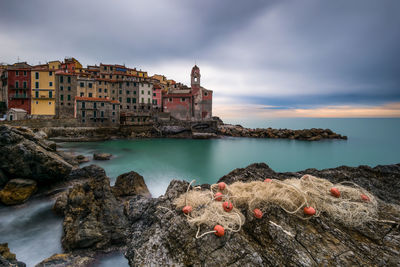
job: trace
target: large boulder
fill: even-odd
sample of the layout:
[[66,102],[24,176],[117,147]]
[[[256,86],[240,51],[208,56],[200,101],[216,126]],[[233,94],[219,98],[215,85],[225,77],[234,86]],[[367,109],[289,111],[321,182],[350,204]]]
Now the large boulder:
[[1,191],[0,189],[0,198],[1,202],[7,205],[11,205],[20,204],[24,202],[29,199],[29,198],[37,189],[37,185],[36,181],[27,179],[11,179]]
[[65,179],[66,177],[73,168],[73,166],[65,161],[61,156],[54,152],[54,148],[49,147],[48,143],[43,139],[33,133],[30,129],[22,127],[19,128],[11,127],[7,125],[0,125],[0,168],[8,179],[14,178],[31,179],[43,184],[50,184]]
[[127,226],[127,221],[123,213],[123,205],[117,201],[111,190],[109,178],[105,174],[104,170],[96,172],[90,172],[94,167],[81,171],[81,173],[87,175],[92,175],[87,181],[73,186],[67,193],[66,205],[63,209],[64,216],[62,244],[65,250],[69,251],[86,248],[95,249],[100,249],[115,245],[120,245],[125,243],[125,230]]
[[0,266],[9,267],[25,267],[26,265],[25,263],[17,261],[16,256],[15,254],[10,252],[9,248],[7,243],[3,243],[1,244],[0,245]]
[[112,189],[115,196],[120,197],[128,196],[139,195],[147,197],[151,197],[151,195],[144,180],[143,176],[139,175],[139,174],[133,171],[126,173],[118,176],[115,183],[114,187]]
[[[131,266],[171,265],[180,266],[353,266],[397,266],[400,261],[398,250],[400,246],[400,217],[399,196],[388,195],[394,198],[388,203],[378,199],[378,218],[360,227],[346,226],[322,216],[304,220],[286,212],[280,207],[272,204],[265,207],[263,219],[257,219],[245,210],[241,210],[245,217],[245,223],[239,232],[226,231],[223,237],[210,234],[196,239],[197,228],[189,224],[186,216],[173,205],[173,201],[187,189],[188,183],[181,181],[172,181],[164,196],[154,199],[148,199],[141,197],[132,198],[125,206],[125,211],[131,224],[129,230],[128,247],[126,255]],[[358,168],[341,167],[336,169],[318,171],[313,169],[295,173],[276,173],[265,164],[255,164],[245,168],[236,170],[220,179],[228,184],[237,181],[263,180],[267,178],[282,179],[301,176],[308,171],[335,182],[347,180],[365,187],[380,198],[379,193],[383,189],[399,193],[400,165],[386,167],[366,168],[362,166]],[[208,226],[202,226],[201,233],[210,230]],[[207,184],[200,188],[208,188]]]

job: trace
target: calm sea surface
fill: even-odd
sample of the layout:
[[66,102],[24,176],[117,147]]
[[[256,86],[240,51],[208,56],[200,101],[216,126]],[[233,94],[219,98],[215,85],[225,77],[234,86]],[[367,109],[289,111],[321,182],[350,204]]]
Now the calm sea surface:
[[[265,162],[276,171],[296,171],[308,168],[328,168],[343,165],[356,166],[400,163],[400,119],[300,119],[243,120],[225,121],[253,128],[263,127],[299,129],[308,128],[329,128],[338,133],[349,136],[349,140],[329,140],[314,142],[272,139],[228,138],[208,140],[169,139],[121,140],[81,143],[62,143],[62,148],[90,156],[95,152],[108,152],[115,156],[109,161],[93,161],[86,164],[97,164],[104,167],[113,184],[118,175],[133,170],[143,175],[153,196],[162,195],[172,179],[196,179],[198,183],[214,183],[222,176],[236,168],[243,167],[256,162]],[[32,266],[55,253],[62,253],[60,242],[62,231],[62,219],[55,216],[51,211],[53,201],[33,201],[19,207],[0,208],[0,243],[8,242],[12,252],[17,253],[17,258]],[[100,266],[128,266],[127,260],[119,253],[100,259]]]

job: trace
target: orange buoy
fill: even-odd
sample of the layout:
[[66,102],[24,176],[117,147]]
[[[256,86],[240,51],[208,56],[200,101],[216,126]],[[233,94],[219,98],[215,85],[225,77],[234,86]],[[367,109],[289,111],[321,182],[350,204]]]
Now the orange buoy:
[[189,214],[191,211],[192,213],[192,207],[190,206],[186,206],[184,207],[183,207],[182,211],[184,212],[182,213]]
[[265,182],[269,182],[273,181],[269,178],[268,178],[263,181]]
[[340,191],[336,188],[334,187],[330,189],[330,191],[331,195],[337,198],[341,197],[340,196]]
[[222,198],[223,194],[219,192],[218,192],[214,195],[214,199],[217,201],[222,201]]
[[363,194],[361,194],[361,199],[364,201],[370,201],[370,199],[367,195]]
[[219,184],[218,182],[218,187],[220,191],[222,191],[226,188],[226,184],[224,182],[220,182]]
[[222,206],[223,206],[223,208],[226,212],[230,212],[233,208],[233,204],[231,202],[225,201]]
[[224,229],[221,225],[217,225],[214,227],[215,233],[215,235],[219,236],[217,237],[222,237],[224,234]]
[[260,209],[256,208],[253,212],[254,212],[254,216],[259,219],[261,219],[263,215],[262,211]]
[[315,215],[316,212],[314,208],[312,207],[305,207],[304,209],[304,213],[307,215]]

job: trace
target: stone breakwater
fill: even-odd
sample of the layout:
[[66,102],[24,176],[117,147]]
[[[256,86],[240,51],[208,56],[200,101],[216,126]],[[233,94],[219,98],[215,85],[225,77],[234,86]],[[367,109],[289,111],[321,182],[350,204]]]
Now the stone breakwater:
[[239,137],[262,138],[285,139],[289,139],[311,141],[318,141],[324,139],[342,139],[347,140],[347,136],[345,136],[335,133],[329,129],[323,129],[317,128],[298,130],[285,129],[261,128],[252,129],[243,127],[239,125],[222,124],[218,126],[218,135],[226,136]]

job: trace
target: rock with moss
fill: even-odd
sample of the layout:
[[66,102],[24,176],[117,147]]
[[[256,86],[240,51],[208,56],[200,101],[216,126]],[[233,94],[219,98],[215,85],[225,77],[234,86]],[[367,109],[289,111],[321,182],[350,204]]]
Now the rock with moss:
[[13,205],[20,204],[28,200],[31,195],[37,190],[37,185],[36,181],[27,179],[11,179],[6,185],[0,192],[0,199],[3,204],[8,205]]

